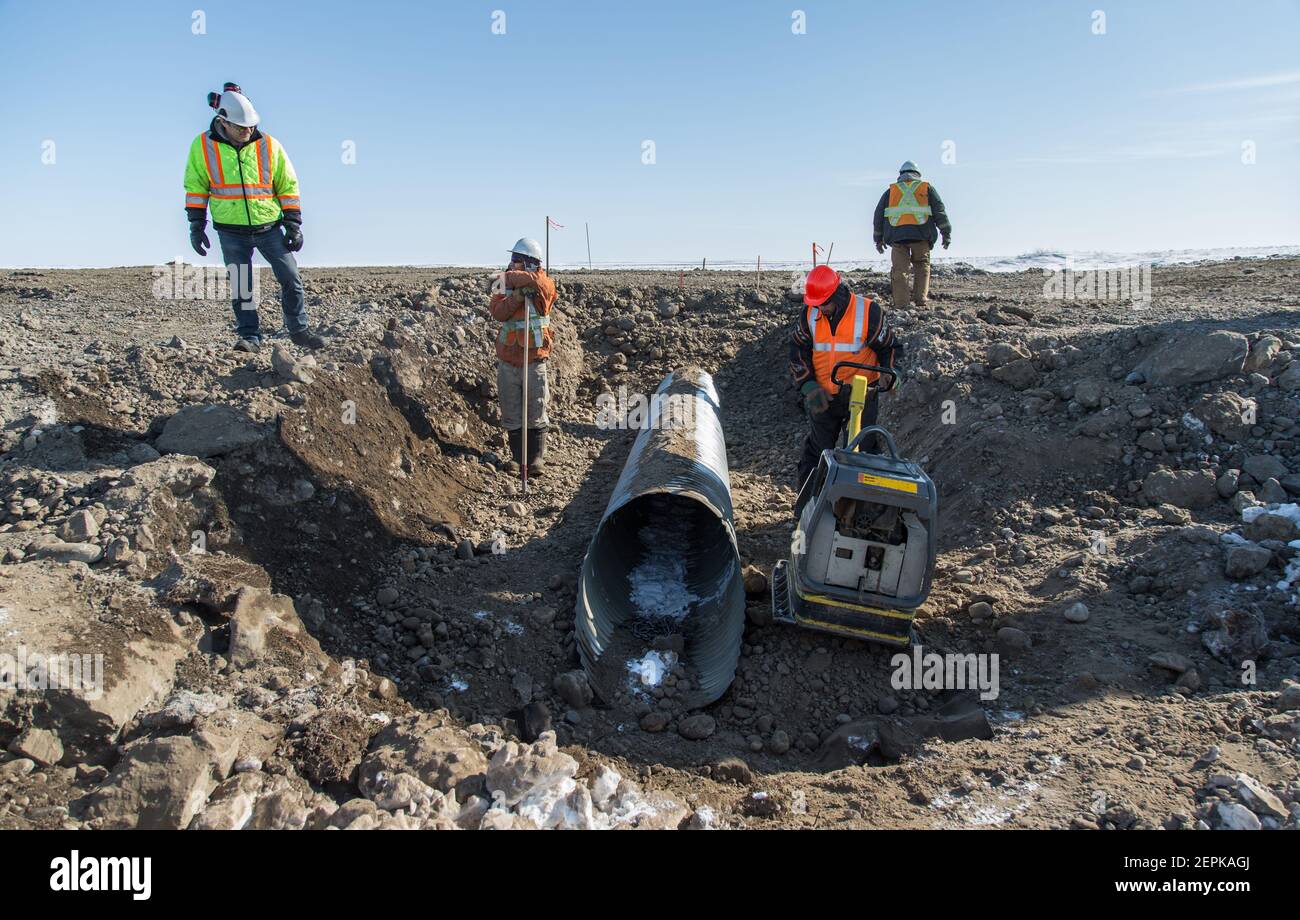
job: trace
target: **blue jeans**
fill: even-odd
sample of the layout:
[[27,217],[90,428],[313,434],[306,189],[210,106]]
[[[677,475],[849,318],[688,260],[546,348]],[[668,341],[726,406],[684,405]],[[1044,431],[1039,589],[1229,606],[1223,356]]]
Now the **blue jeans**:
[[294,255],[286,247],[282,229],[277,225],[257,234],[217,229],[224,262],[228,269],[237,334],[241,338],[259,338],[259,320],[257,306],[251,287],[253,250],[257,250],[269,264],[281,288],[282,308],[285,327],[292,334],[305,330],[308,325],[305,307],[305,294]]

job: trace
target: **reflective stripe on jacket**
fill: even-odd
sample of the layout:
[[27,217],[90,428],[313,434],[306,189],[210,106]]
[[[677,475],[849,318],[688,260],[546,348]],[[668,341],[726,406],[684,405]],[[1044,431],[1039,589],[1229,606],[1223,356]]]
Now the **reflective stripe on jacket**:
[[531,330],[532,342],[532,348],[540,348],[544,343],[545,330],[549,330],[550,323],[549,316],[537,314],[533,311],[527,321],[521,319],[504,321],[499,337],[499,342],[506,345],[522,346],[525,340],[525,336],[523,331],[526,327]]
[[301,212],[299,186],[295,171],[282,146],[274,138],[257,132],[247,144],[239,148],[216,137],[215,128],[196,137],[192,144],[185,172],[185,207],[190,208],[208,208],[214,223],[241,226],[254,226],[276,222],[286,211]]
[[930,220],[932,213],[928,198],[929,183],[919,180],[911,180],[904,182],[895,182],[889,186],[889,203],[884,212],[887,220],[892,227],[923,224]]

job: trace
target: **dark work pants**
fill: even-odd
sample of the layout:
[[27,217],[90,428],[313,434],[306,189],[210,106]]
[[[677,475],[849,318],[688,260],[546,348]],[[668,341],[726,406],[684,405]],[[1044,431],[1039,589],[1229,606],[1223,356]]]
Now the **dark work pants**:
[[258,233],[217,230],[222,252],[229,274],[237,336],[244,338],[260,337],[257,306],[249,286],[252,277],[254,249],[265,258],[281,288],[282,311],[285,328],[291,335],[308,327],[304,290],[293,253],[288,250],[282,229],[277,225]]
[[[808,414],[810,429],[805,442],[797,473],[796,489],[800,489],[817,464],[823,451],[834,446],[849,417],[850,386],[845,385],[831,401],[827,411],[820,414]],[[879,409],[879,394],[873,389],[867,399],[862,418],[862,427],[877,423]]]

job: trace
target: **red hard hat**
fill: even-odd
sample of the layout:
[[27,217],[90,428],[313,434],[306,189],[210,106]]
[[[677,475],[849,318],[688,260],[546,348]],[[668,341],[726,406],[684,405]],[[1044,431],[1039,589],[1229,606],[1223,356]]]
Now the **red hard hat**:
[[819,265],[810,272],[806,279],[804,303],[810,306],[819,306],[826,302],[838,288],[841,282],[839,274],[827,265]]

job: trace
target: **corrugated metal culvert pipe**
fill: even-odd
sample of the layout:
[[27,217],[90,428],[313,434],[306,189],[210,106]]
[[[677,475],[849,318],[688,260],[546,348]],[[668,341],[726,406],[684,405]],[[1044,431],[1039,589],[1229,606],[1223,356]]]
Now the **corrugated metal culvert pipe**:
[[680,696],[688,706],[702,706],[717,700],[734,680],[744,624],[745,595],[736,541],[726,451],[717,395],[710,374],[694,367],[675,370],[660,384],[584,560],[576,600],[576,637],[582,663],[596,692],[608,703],[625,693],[635,695],[657,685],[662,670],[682,665],[691,688]]

